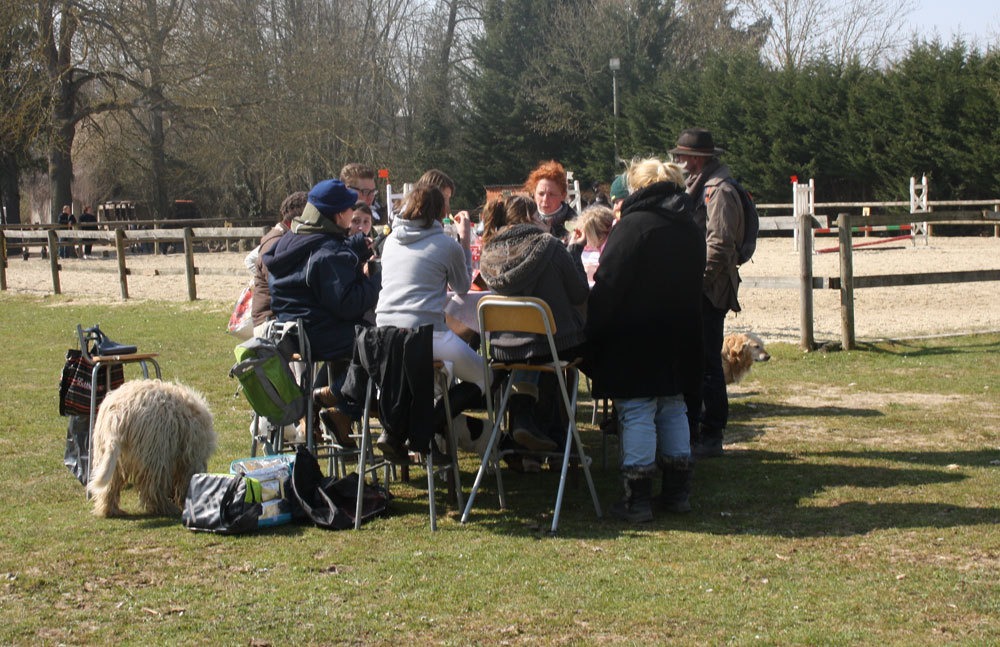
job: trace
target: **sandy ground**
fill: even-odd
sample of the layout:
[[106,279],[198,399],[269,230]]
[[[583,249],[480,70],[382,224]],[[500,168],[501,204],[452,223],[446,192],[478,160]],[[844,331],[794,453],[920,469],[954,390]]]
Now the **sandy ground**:
[[[895,338],[948,333],[1000,330],[1000,282],[968,283],[856,290],[855,295],[856,333],[859,339]],[[956,270],[1000,269],[1000,238],[948,238],[938,237],[914,246],[905,241],[855,250],[854,267],[856,276]],[[727,332],[757,331],[767,341],[798,341],[800,333],[799,289],[765,289],[744,287],[739,296],[744,311],[727,319]],[[136,255],[127,257],[129,295],[132,300],[187,301],[183,254],[162,256]],[[243,265],[243,254],[218,252],[197,254],[194,263],[201,273],[197,278],[197,298],[231,305],[250,279]],[[120,297],[116,260],[63,260],[60,278],[62,293],[72,297],[73,302],[97,300],[117,301]],[[800,260],[790,238],[761,238],[754,260],[740,271],[744,277],[798,277]],[[49,263],[36,255],[27,261],[12,256],[7,272],[8,288],[11,292],[40,295],[53,293]],[[817,341],[840,340],[840,300],[838,290],[814,290],[814,330]],[[814,254],[814,277],[839,277],[839,257],[837,253]],[[817,249],[836,245],[836,238],[817,238]]]

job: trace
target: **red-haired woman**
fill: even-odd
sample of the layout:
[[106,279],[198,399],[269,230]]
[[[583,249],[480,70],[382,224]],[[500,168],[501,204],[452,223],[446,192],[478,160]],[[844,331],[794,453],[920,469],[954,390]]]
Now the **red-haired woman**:
[[575,218],[577,214],[566,201],[568,194],[567,174],[563,166],[558,162],[552,160],[541,163],[529,176],[524,187],[535,202],[542,223],[552,235],[564,241],[567,239],[566,221]]

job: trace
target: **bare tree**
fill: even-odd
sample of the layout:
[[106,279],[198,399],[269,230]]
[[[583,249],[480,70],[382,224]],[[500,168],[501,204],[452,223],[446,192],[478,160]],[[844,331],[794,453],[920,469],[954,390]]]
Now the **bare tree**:
[[4,224],[20,222],[21,198],[19,183],[22,170],[30,159],[30,147],[44,125],[47,94],[41,72],[32,56],[33,44],[33,15],[30,8],[20,3],[5,3],[0,8],[0,202],[3,206]]
[[904,19],[908,12],[910,3],[905,0],[842,0],[836,3],[825,0],[743,0],[745,8],[757,19],[770,22],[764,52],[774,65],[784,69],[796,69],[815,59],[826,58],[839,67],[855,61],[866,67],[876,66],[882,62],[902,44],[905,31]]

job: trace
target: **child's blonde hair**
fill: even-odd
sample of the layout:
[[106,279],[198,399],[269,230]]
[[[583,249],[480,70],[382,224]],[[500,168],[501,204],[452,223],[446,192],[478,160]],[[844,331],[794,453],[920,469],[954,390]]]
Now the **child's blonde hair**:
[[581,230],[585,235],[588,241],[604,241],[610,232],[615,220],[614,213],[608,206],[594,204],[584,209],[580,216],[570,223],[565,224],[568,230]]

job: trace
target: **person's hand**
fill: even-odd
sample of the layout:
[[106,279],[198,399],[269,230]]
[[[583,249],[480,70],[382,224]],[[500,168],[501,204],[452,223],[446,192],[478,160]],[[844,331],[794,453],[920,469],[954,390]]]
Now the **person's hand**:
[[472,225],[471,218],[468,212],[463,210],[459,212],[454,216],[453,221],[455,222],[459,237],[459,241],[463,248],[469,248],[472,241]]
[[575,229],[569,234],[568,246],[578,245],[586,243],[586,237],[583,231],[579,229]]

